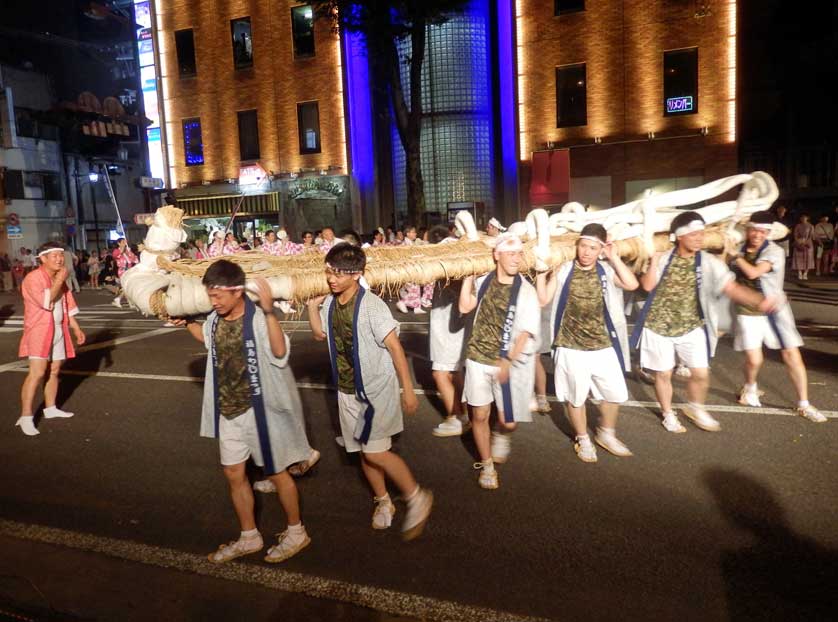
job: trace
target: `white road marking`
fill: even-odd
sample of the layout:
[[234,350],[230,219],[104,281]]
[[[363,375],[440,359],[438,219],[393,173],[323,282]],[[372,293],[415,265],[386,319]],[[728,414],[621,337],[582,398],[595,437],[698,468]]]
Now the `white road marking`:
[[[201,376],[190,376],[99,371],[79,370],[62,370],[61,375],[85,376],[89,377],[93,376],[111,378],[199,383],[205,379]],[[709,404],[704,406],[708,412],[737,413],[782,416],[797,416],[791,407],[787,409],[762,407],[753,407],[729,404]],[[297,388],[302,389],[325,391],[334,391],[333,387],[328,384],[297,381]],[[621,405],[628,408],[659,409],[657,402],[630,400]],[[6,366],[0,367],[0,372],[7,371],[27,372],[26,363],[17,363],[18,367],[12,367]],[[421,395],[440,396],[437,390],[413,389],[415,394]],[[822,410],[821,413],[828,418],[838,418],[838,411],[826,411]],[[673,403],[673,408],[680,409],[686,407],[687,403]],[[548,396],[548,402],[559,402],[554,396]]]
[[[62,529],[7,520],[0,520],[0,534],[14,538],[57,545],[157,567],[233,581],[359,606],[394,615],[433,620],[457,620],[463,622],[549,622],[545,619],[522,615],[378,587],[325,578],[286,570],[265,564],[241,563],[213,564],[203,556],[168,548]],[[326,540],[322,540],[322,546],[327,546]]]
[[[159,329],[148,331],[142,333],[84,345],[76,349],[78,353],[113,347],[121,344],[128,343],[170,333],[179,329],[171,328],[159,328]],[[7,371],[27,371],[28,367],[28,361],[24,359],[11,362],[0,366],[0,373]],[[94,371],[86,372],[90,375],[95,375],[99,372]]]

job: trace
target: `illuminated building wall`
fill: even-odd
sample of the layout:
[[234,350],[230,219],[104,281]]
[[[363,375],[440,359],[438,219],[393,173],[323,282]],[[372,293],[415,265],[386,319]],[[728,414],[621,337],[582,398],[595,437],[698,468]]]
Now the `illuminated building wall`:
[[[736,0],[704,2],[668,2],[664,0],[585,0],[584,10],[556,16],[554,0],[514,0],[515,12],[519,155],[522,167],[522,181],[526,186],[532,153],[550,148],[570,148],[571,179],[610,177],[610,194],[612,205],[634,198],[626,195],[629,182],[647,179],[712,179],[737,172],[736,117]],[[698,48],[698,89],[695,114],[668,116],[663,115],[663,52],[687,48]],[[557,128],[556,68],[579,63],[586,64],[587,125]]]
[[[241,165],[237,119],[238,111],[257,110],[260,162],[265,171],[280,174],[326,170],[330,174],[347,175],[347,159],[340,41],[325,21],[314,24],[314,55],[301,56],[295,53],[292,31],[292,8],[302,8],[302,3],[289,0],[155,0],[165,132],[171,186],[175,187],[238,178]],[[297,104],[317,101],[320,124],[320,152],[301,154],[298,126]],[[250,17],[251,33],[247,46],[253,57],[252,67],[235,69],[230,20]],[[191,118],[200,118],[204,164],[187,166],[182,121]],[[193,29],[196,71],[194,76],[180,76],[174,31]]]

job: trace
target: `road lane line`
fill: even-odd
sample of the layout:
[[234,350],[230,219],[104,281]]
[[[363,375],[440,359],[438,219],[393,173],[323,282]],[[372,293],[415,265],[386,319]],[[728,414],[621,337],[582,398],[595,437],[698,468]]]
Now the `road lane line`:
[[[62,370],[61,375],[85,376],[90,377],[94,376],[110,378],[200,383],[205,379],[201,376],[190,376],[155,374],[80,370]],[[713,412],[783,416],[799,416],[791,409],[760,407],[753,407],[729,404],[706,404],[705,409],[709,412]],[[659,409],[658,402],[630,400],[620,405],[627,408]],[[334,391],[333,387],[327,384],[298,381],[296,386],[300,389],[324,391]],[[0,372],[6,371],[27,372],[26,363],[15,363],[18,367],[1,366]],[[413,389],[416,395],[439,396],[438,390]],[[838,411],[820,410],[822,414],[828,418],[838,418]],[[687,403],[673,403],[674,408],[682,409],[686,407]],[[548,396],[548,402],[559,402],[554,396]]]
[[[161,328],[148,331],[142,333],[84,345],[77,348],[77,353],[87,352],[112,347],[145,339],[173,332],[179,329],[175,328]],[[23,359],[0,365],[0,373],[7,371],[26,371],[28,367],[27,359]],[[97,372],[87,372],[92,375],[96,375]]]
[[432,620],[454,620],[462,622],[548,622],[547,618],[538,618],[394,590],[293,572],[265,564],[245,563],[213,564],[203,556],[168,548],[51,527],[0,519],[0,533],[9,537],[61,546],[94,553],[132,562],[269,588],[368,608],[393,615]]

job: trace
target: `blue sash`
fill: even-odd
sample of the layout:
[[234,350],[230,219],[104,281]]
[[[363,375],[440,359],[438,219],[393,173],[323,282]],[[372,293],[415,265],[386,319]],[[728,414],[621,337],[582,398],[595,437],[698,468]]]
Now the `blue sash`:
[[[624,360],[619,338],[610,315],[607,300],[607,278],[605,270],[598,260],[595,265],[601,288],[604,317],[605,323],[612,346],[617,354],[623,368],[625,369],[626,360]],[[563,286],[560,295],[553,326],[553,340],[554,344],[558,335],[561,323],[566,307],[569,296],[570,285],[575,267],[575,261],[574,261]]]
[[[786,349],[786,343],[781,334],[777,322],[775,312],[770,312],[766,314],[769,324],[769,325],[777,338],[782,349]],[[766,239],[757,252],[756,261],[757,263],[763,251],[769,246],[769,240]],[[759,278],[756,279],[757,290],[764,295]],[[744,254],[748,243],[744,243],[739,251]],[[741,270],[736,271],[741,274]],[[743,273],[743,278],[748,278],[744,275]]]
[[[521,274],[516,274],[513,281],[501,334],[499,358],[508,359],[511,342],[511,335],[517,308],[517,300],[522,282]],[[501,383],[501,390],[505,422],[510,423],[514,422],[511,388],[509,378],[505,383]],[[497,272],[493,272],[486,277],[477,294],[477,300],[478,306]]]
[[[353,313],[352,356],[355,396],[367,406],[363,414],[364,424],[361,435],[356,440],[363,444],[368,443],[371,433],[375,409],[365,392],[359,355],[358,330],[358,320],[362,301],[366,291],[364,287],[359,286],[356,296]],[[333,383],[337,391],[339,384],[339,379],[337,367],[337,352],[334,337],[334,310],[337,303],[337,298],[333,296],[329,309],[327,332]]]
[[[255,419],[264,466],[265,474],[272,475],[276,473],[270,442],[262,389],[257,349],[253,326],[256,308],[255,304],[245,296],[245,312],[243,318],[242,335],[243,349],[251,398],[251,404],[255,415]],[[220,319],[217,314],[211,327],[211,335],[210,350],[213,367],[215,422],[215,437],[219,436],[220,407],[218,392],[218,363],[215,338],[218,324]]]
[[[639,348],[643,328],[659,286],[662,283],[670,265],[676,254],[677,250],[674,248],[669,258],[654,289],[648,294],[646,302],[640,312],[630,339],[630,348],[635,349]],[[701,290],[703,279],[703,273],[701,263],[702,252],[698,251],[695,256],[696,291],[697,307],[699,317],[702,321],[703,328],[708,356],[708,361],[711,357],[711,348],[710,339],[704,313],[701,302]]]

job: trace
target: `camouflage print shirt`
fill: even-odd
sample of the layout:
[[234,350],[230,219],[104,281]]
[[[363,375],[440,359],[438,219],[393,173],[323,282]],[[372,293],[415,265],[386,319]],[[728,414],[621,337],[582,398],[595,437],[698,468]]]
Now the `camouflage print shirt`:
[[[759,277],[755,279],[748,279],[741,270],[734,266],[733,270],[738,283],[755,291],[762,293],[761,281]],[[748,306],[735,303],[736,313],[740,315],[757,316],[765,315],[763,313]],[[752,265],[756,265],[759,254],[759,249],[752,251],[747,251],[743,253],[743,259]]]
[[340,304],[336,297],[333,318],[333,329],[335,348],[337,354],[338,390],[342,393],[355,394],[354,378],[353,335],[353,321],[355,304],[357,293],[345,304]]
[[505,321],[513,284],[502,284],[495,278],[491,282],[480,304],[478,315],[476,316],[466,352],[466,358],[482,364],[495,365],[500,355],[502,327]]
[[217,366],[217,378],[219,409],[222,416],[228,419],[234,419],[248,410],[251,406],[251,398],[243,347],[243,316],[235,320],[229,321],[220,318],[216,326],[215,339]]
[[655,295],[644,326],[662,336],[671,337],[681,336],[703,325],[699,312],[696,291],[695,257],[682,258],[673,252],[671,263],[657,286]]
[[596,268],[584,269],[577,264],[574,268],[569,287],[567,305],[563,314],[560,328],[553,346],[585,351],[601,350],[612,346],[605,323],[601,286]]

